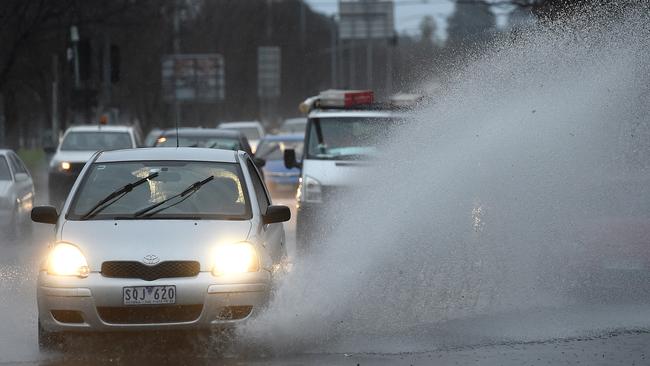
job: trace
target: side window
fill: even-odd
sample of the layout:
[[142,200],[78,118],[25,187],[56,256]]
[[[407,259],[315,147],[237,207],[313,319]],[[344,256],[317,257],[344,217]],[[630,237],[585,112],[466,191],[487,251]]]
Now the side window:
[[266,213],[267,209],[270,204],[270,200],[267,196],[265,188],[263,183],[255,166],[250,159],[247,159],[247,166],[252,179],[253,184],[255,191],[256,197],[262,213]]
[[20,160],[16,155],[12,154],[10,154],[10,161],[13,169],[15,173],[24,173],[28,174],[26,169]]

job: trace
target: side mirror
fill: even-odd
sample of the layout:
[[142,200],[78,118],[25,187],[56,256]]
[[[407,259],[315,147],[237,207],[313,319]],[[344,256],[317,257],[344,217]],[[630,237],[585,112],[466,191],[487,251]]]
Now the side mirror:
[[253,163],[257,166],[255,167],[261,168],[265,166],[266,162],[267,161],[261,158],[255,157],[253,159]]
[[281,205],[272,205],[267,208],[266,214],[263,215],[263,223],[266,224],[285,222],[290,220],[291,216],[291,212],[289,207]]
[[29,179],[29,175],[25,173],[16,173],[15,176],[15,180],[16,182],[20,182],[25,181]]
[[32,208],[31,217],[32,221],[39,223],[52,224],[56,224],[59,216],[55,207],[49,206],[37,206]]
[[54,146],[45,146],[43,149],[46,154],[51,155],[55,153],[56,151],[56,147]]
[[285,149],[284,154],[284,162],[285,166],[287,169],[291,169],[295,167],[297,168],[301,168],[302,164],[296,160],[296,154],[294,149]]

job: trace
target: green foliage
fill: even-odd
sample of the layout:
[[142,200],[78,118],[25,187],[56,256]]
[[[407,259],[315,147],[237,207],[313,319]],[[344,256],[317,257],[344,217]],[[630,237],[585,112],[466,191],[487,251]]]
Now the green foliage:
[[20,149],[16,152],[27,166],[30,171],[34,171],[39,168],[45,161],[45,154],[43,149]]

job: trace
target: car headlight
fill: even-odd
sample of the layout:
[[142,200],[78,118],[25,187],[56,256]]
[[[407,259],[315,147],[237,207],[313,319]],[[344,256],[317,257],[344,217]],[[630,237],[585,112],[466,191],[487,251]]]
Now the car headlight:
[[322,203],[322,188],[320,182],[314,178],[306,175],[299,180],[299,186],[297,196],[298,201],[303,202],[307,202]]
[[60,242],[56,244],[49,253],[47,264],[47,272],[52,275],[69,276],[87,277],[89,273],[89,268],[85,257],[77,246],[67,243]]
[[221,245],[216,247],[213,254],[214,261],[212,273],[216,276],[222,275],[237,274],[249,272],[255,272],[259,270],[260,266],[260,261],[256,249],[251,243],[245,242],[241,242],[237,243]]
[[52,160],[50,164],[50,169],[53,171],[58,172],[62,172],[67,173],[65,172],[70,172],[72,167],[71,163],[67,161],[60,161]]

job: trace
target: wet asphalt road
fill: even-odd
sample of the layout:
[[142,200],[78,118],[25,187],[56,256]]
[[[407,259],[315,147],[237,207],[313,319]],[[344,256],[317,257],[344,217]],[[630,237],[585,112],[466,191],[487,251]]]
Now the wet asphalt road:
[[[14,242],[0,241],[0,364],[41,365],[129,364],[136,365],[445,365],[650,365],[650,304],[615,305],[557,310],[544,308],[533,314],[511,314],[460,321],[461,325],[450,323],[425,326],[417,339],[401,338],[397,336],[375,337],[334,340],[332,344],[295,354],[274,354],[263,350],[249,349],[231,339],[227,343],[199,342],[186,335],[113,336],[75,339],[66,353],[39,353],[36,338],[36,318],[35,285],[38,263],[53,229],[45,225],[35,225],[32,238]],[[509,335],[517,341],[492,340],[488,333],[496,326],[501,334]],[[37,204],[47,202],[44,183],[41,178],[37,187]],[[293,237],[295,230],[293,222],[287,225],[290,255],[293,252]],[[289,196],[274,199],[275,203],[292,205],[293,199]],[[606,321],[612,313],[624,313],[629,315]],[[594,329],[589,328],[594,323],[599,325]]]

